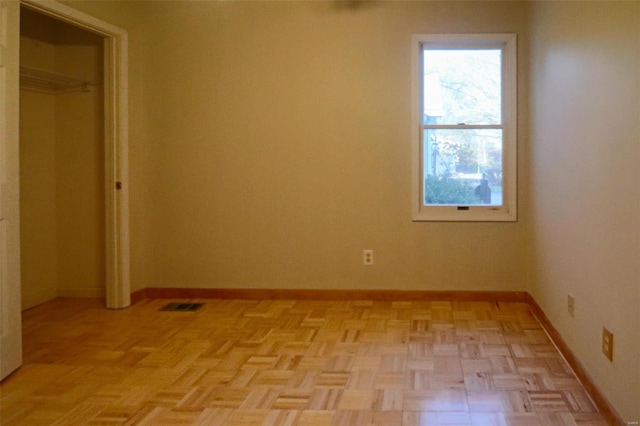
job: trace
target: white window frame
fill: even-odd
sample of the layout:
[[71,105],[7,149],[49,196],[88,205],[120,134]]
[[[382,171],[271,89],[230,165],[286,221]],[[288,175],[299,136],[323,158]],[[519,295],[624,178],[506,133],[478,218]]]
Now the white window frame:
[[[412,177],[413,205],[412,220],[419,221],[517,221],[517,215],[517,55],[516,51],[517,41],[515,34],[417,34],[412,37],[412,89],[413,96],[412,139],[413,151]],[[501,122],[499,127],[503,133],[503,195],[502,206],[480,205],[424,205],[424,148],[423,137],[425,126],[423,122],[424,107],[423,84],[423,48],[453,49],[496,48],[502,49],[502,84],[501,91],[502,101]],[[462,129],[475,127],[462,124],[454,127]]]

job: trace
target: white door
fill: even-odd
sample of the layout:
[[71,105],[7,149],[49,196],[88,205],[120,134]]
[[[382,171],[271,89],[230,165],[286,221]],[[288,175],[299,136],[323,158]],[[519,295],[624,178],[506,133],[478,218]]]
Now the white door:
[[19,2],[8,0],[0,0],[0,379],[3,379],[20,366],[22,361],[21,314],[20,291],[20,244],[19,221],[19,109]]

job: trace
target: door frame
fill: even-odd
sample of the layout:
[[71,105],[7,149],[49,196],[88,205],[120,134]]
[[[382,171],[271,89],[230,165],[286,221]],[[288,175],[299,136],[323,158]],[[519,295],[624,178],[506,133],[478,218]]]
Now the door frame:
[[22,364],[22,340],[20,306],[20,241],[19,206],[19,143],[18,139],[19,127],[18,107],[19,95],[18,87],[19,75],[19,4],[8,0],[0,0],[0,380],[4,379]]
[[128,32],[122,29],[65,5],[52,0],[19,0],[22,6],[52,18],[104,37],[104,102],[105,188],[105,215],[106,275],[105,279],[107,308],[114,309],[124,308],[130,305],[130,281],[128,159]]

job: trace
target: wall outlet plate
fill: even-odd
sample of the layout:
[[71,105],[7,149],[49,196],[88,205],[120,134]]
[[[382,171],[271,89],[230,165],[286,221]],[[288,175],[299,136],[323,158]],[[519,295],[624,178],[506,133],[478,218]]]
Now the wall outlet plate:
[[368,266],[373,265],[374,261],[374,256],[373,258],[374,253],[372,249],[368,249],[363,251],[363,264]]

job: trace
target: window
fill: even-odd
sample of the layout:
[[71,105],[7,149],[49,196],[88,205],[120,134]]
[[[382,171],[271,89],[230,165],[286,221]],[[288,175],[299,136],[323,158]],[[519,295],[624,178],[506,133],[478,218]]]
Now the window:
[[414,67],[413,170],[413,221],[516,221],[516,36],[512,34],[474,34],[470,35],[415,35],[412,42]]

